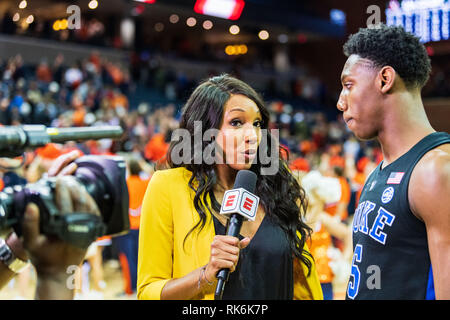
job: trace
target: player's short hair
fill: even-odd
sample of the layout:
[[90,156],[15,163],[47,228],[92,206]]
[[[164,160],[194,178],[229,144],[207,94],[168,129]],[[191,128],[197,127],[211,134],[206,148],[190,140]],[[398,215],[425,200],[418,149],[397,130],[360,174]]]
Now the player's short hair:
[[404,82],[408,89],[415,88],[422,88],[428,80],[431,70],[431,63],[425,47],[416,36],[407,32],[400,26],[387,26],[383,23],[373,28],[360,28],[359,32],[351,35],[343,47],[344,53],[347,57],[354,54],[358,55],[363,58],[371,60],[375,67],[382,68],[380,67],[389,66],[393,67]]

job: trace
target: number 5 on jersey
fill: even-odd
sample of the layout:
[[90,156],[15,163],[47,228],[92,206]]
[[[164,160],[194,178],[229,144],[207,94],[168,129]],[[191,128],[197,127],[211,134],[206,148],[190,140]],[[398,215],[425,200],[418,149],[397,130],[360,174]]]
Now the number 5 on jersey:
[[351,273],[350,277],[353,278],[349,280],[349,282],[347,292],[347,294],[350,299],[354,299],[358,293],[359,289],[360,281],[360,271],[356,263],[360,263],[362,259],[362,253],[363,249],[362,245],[358,244],[355,248],[353,258],[352,260]]

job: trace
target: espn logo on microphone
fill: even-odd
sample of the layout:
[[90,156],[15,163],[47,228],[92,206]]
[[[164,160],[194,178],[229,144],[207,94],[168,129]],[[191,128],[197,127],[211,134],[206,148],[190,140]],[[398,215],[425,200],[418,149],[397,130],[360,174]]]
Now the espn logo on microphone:
[[229,190],[225,192],[221,207],[220,214],[229,215],[235,213],[242,215],[246,219],[254,221],[255,219],[258,206],[259,202],[259,198],[243,188]]

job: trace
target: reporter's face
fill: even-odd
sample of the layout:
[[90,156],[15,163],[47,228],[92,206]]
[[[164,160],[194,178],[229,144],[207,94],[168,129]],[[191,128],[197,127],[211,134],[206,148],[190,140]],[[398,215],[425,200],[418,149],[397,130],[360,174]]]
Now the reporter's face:
[[236,170],[249,169],[257,155],[257,151],[261,138],[261,129],[262,117],[256,102],[243,95],[237,94],[231,96],[224,106],[224,113],[222,123],[216,141],[219,146],[223,151],[225,157],[224,161],[227,165]]

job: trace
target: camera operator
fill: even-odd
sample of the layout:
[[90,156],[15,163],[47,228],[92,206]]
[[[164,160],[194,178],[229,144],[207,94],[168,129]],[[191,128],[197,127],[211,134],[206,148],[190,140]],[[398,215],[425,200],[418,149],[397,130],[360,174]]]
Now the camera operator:
[[[14,261],[8,260],[9,267],[4,261],[0,261],[0,289],[6,284],[29,262],[33,264],[37,273],[36,299],[73,299],[73,290],[67,286],[68,275],[66,271],[68,266],[73,265],[78,266],[84,257],[87,250],[75,247],[59,239],[41,234],[39,226],[39,208],[31,202],[26,208],[22,224],[22,236],[20,240],[14,232],[10,233],[2,242],[0,238],[0,251],[9,249],[15,257]],[[60,211],[65,213],[78,212],[83,212],[99,215],[101,214],[93,198],[89,195],[84,186],[77,182],[72,175],[77,167],[73,161],[80,156],[79,151],[73,151],[57,158],[47,173],[49,177],[56,177],[55,198],[56,205]]]

